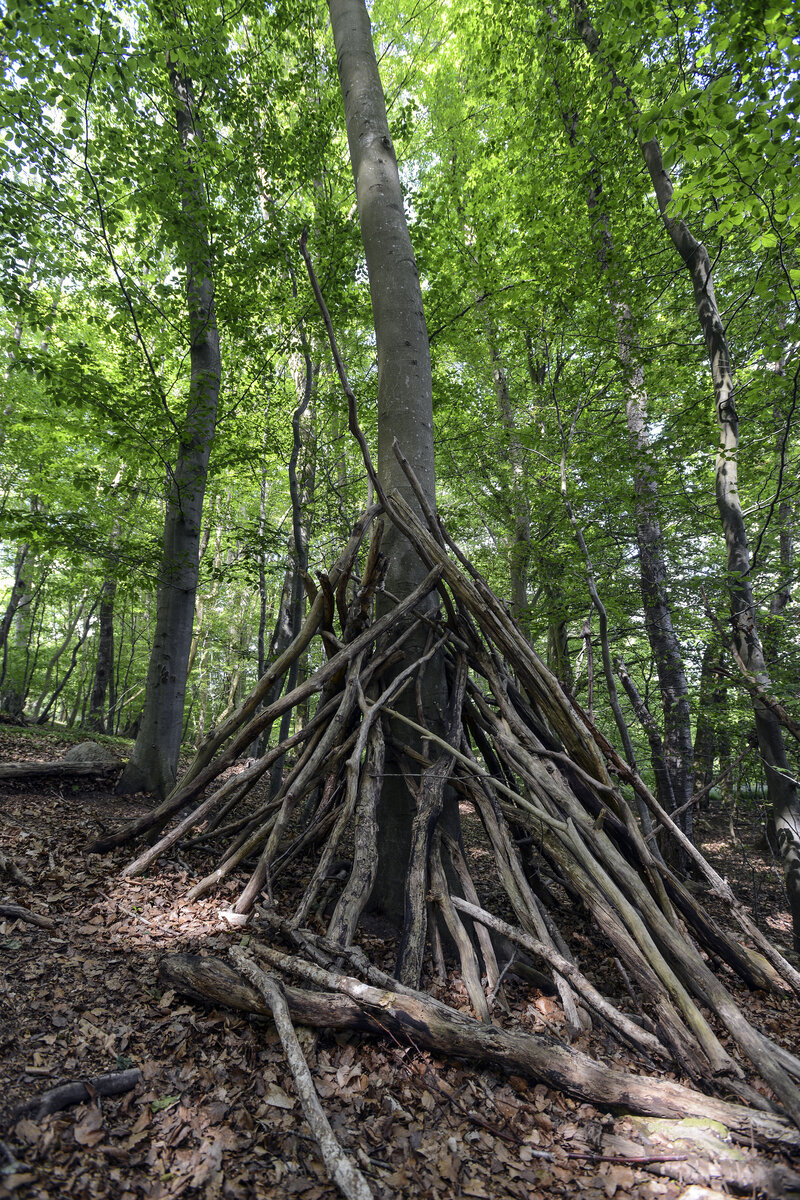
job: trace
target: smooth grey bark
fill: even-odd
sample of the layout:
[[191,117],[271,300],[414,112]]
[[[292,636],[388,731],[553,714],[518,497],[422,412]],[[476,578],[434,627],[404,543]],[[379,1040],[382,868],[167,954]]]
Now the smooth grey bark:
[[133,753],[118,785],[118,792],[147,791],[163,797],[174,784],[180,747],[187,672],[198,577],[200,529],[209,458],[214,435],[221,379],[221,364],[209,246],[204,185],[193,160],[193,147],[202,141],[202,131],[196,116],[191,81],[170,61],[169,77],[176,104],[175,114],[184,163],[181,185],[181,206],[184,219],[183,251],[186,257],[186,291],[190,345],[190,385],[185,417],[178,431],[178,453],[174,469],[169,472],[162,555],[158,584],[156,625],[148,669],[145,706]]
[[[713,385],[719,437],[715,481],[716,498],[727,549],[727,576],[734,641],[742,663],[762,692],[770,692],[771,684],[765,661],[750,578],[751,558],[738,485],[739,428],[731,363],[726,334],[716,300],[711,259],[704,244],[695,237],[683,219],[669,215],[674,186],[665,167],[658,138],[639,145],[655,192],[662,223],[691,278],[698,321],[705,341]],[[775,714],[758,694],[753,694],[753,709],[757,736],[767,782],[768,795],[783,865],[792,918],[794,947],[800,953],[800,803],[797,784],[789,771],[781,726]],[[641,114],[635,99],[602,51],[600,38],[590,19],[583,0],[570,0],[578,31],[589,53],[596,58],[638,121]]]
[[[421,508],[392,448],[395,438],[412,466],[431,510],[436,510],[430,351],[418,272],[407,225],[397,162],[391,137],[365,0],[328,0],[370,287],[378,359],[378,474],[385,493],[397,490],[416,513]],[[378,839],[379,869],[371,904],[399,922],[402,918],[406,874],[415,806],[388,745],[385,781],[378,806]],[[390,560],[385,588],[403,599],[425,578],[426,568],[406,538],[389,521],[381,548]],[[446,688],[443,665],[437,658],[427,665],[421,693],[426,717],[438,728],[445,708]],[[421,653],[421,639],[412,638],[404,647],[408,656]],[[414,705],[406,692],[400,703]]]
[[[360,223],[369,277],[378,359],[378,474],[387,494],[396,488],[417,513],[420,507],[391,447],[395,437],[415,471],[430,506],[435,509],[435,483],[430,352],[417,267],[407,225],[397,162],[390,135],[367,9],[364,0],[328,0],[345,112],[349,148],[355,181]],[[424,578],[426,569],[406,539],[388,525],[382,549],[391,557],[387,587],[398,595],[406,594]]]

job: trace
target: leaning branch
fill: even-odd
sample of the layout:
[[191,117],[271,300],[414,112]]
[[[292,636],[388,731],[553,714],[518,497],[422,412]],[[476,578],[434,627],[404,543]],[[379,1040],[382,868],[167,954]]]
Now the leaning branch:
[[327,1171],[347,1200],[372,1200],[372,1193],[362,1174],[343,1151],[336,1138],[322,1107],[310,1072],[295,1031],[287,1002],[279,982],[263,971],[238,947],[230,947],[229,954],[239,970],[257,989],[269,1005],[306,1119],[318,1144]]

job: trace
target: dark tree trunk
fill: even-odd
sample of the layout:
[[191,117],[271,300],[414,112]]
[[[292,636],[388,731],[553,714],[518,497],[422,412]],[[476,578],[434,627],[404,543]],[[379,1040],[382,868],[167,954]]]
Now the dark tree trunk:
[[186,682],[198,576],[200,529],[209,458],[214,433],[221,378],[221,367],[208,236],[204,184],[192,159],[192,147],[202,139],[189,78],[170,62],[170,80],[176,101],[177,128],[185,158],[181,203],[185,222],[186,290],[190,338],[190,391],[185,418],[178,431],[179,443],[175,468],[169,472],[161,567],[158,586],[156,627],[149,663],[145,706],[132,757],[117,788],[120,792],[147,791],[163,797],[174,785],[181,739]]
[[117,586],[115,578],[108,578],[103,585],[100,601],[97,654],[93,685],[89,705],[88,726],[100,732],[109,732],[107,706],[113,684],[114,668],[114,606]]
[[706,646],[702,657],[699,697],[697,707],[697,719],[693,753],[695,790],[707,788],[713,780],[715,759],[720,756],[720,769],[724,768],[730,750],[728,737],[719,738],[716,729],[726,703],[725,689],[720,684],[717,671],[722,661],[722,651],[717,643],[711,639]]

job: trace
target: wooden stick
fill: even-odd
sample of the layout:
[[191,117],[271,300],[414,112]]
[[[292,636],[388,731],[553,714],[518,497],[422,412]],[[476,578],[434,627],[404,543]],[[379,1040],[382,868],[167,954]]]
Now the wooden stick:
[[549,963],[553,969],[569,981],[588,1004],[599,1014],[605,1018],[612,1027],[645,1052],[663,1057],[668,1053],[659,1040],[617,1009],[598,992],[578,968],[552,947],[518,929],[475,904],[451,895],[451,904],[485,926],[496,930]]
[[48,1115],[62,1110],[67,1107],[90,1099],[96,1094],[103,1096],[112,1096],[122,1094],[133,1089],[141,1079],[141,1072],[137,1067],[125,1071],[106,1074],[83,1081],[73,1081],[49,1090],[39,1097],[27,1102],[16,1111],[17,1116],[28,1115],[37,1121]]
[[384,1027],[411,1033],[415,1043],[440,1052],[456,1054],[538,1079],[559,1090],[596,1104],[621,1106],[629,1110],[667,1116],[704,1115],[720,1121],[746,1138],[759,1136],[768,1129],[786,1145],[800,1145],[800,1134],[788,1121],[705,1096],[666,1079],[634,1075],[628,1071],[604,1066],[585,1054],[547,1038],[487,1025],[419,993],[410,995],[371,986],[353,978],[329,971],[260,943],[255,951],[273,966],[350,997],[366,1015],[373,1011]]
[[335,1136],[322,1107],[310,1072],[295,1032],[286,999],[278,980],[263,971],[238,947],[230,947],[229,954],[239,970],[258,990],[269,1005],[307,1122],[318,1144],[326,1170],[347,1200],[373,1200],[371,1191],[361,1172],[344,1153]]
[[0,905],[0,916],[12,919],[18,919],[48,930],[54,930],[57,926],[52,918],[37,914],[19,905],[5,903]]

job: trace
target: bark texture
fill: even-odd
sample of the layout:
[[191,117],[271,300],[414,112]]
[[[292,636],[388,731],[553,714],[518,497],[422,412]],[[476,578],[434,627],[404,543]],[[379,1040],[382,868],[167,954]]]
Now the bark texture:
[[207,226],[205,188],[193,160],[193,147],[202,141],[202,131],[197,118],[190,79],[173,64],[169,64],[170,80],[176,103],[176,119],[180,142],[185,158],[181,197],[184,226],[183,252],[186,259],[186,291],[190,345],[190,386],[185,418],[176,432],[179,438],[176,465],[169,471],[162,555],[158,587],[156,626],[148,669],[145,707],[133,754],[118,786],[119,792],[147,791],[163,797],[174,784],[181,739],[188,659],[190,651],[198,575],[201,518],[221,380],[221,364]]
[[[378,477],[385,493],[397,490],[416,512],[420,505],[392,447],[396,438],[414,469],[427,505],[435,511],[435,482],[430,351],[418,272],[406,220],[397,160],[391,139],[368,13],[364,0],[328,0],[369,279],[378,359]],[[403,893],[415,805],[397,767],[388,767],[378,807],[378,851],[380,864],[372,902],[400,924],[403,916]],[[387,529],[382,549],[389,559],[386,588],[400,598],[407,596],[425,577],[426,567],[402,532],[393,524]],[[435,721],[437,707],[443,711],[446,689],[441,662],[429,664],[420,692],[424,708]],[[410,659],[423,650],[425,633],[410,638],[405,651]],[[436,607],[435,597],[429,597],[427,609]],[[400,704],[413,704],[413,699],[403,699]]]
[[[797,1133],[781,1119],[700,1094],[669,1080],[631,1074],[611,1068],[546,1036],[508,1031],[473,1019],[420,992],[373,987],[357,979],[321,969],[261,945],[257,948],[272,967],[293,968],[318,986],[328,987],[326,993],[286,987],[285,992],[291,1015],[298,1022],[326,1027],[368,1030],[396,1037],[410,1036],[415,1044],[439,1053],[454,1054],[505,1072],[521,1074],[589,1103],[667,1117],[705,1117],[722,1122],[739,1136],[797,1144]],[[185,994],[198,995],[243,1011],[268,1014],[269,1008],[255,988],[246,985],[218,959],[173,954],[161,960],[161,981]]]
[[107,710],[113,707],[114,655],[114,610],[116,591],[116,579],[110,578],[104,582],[100,600],[96,668],[90,701],[88,727],[101,732],[109,732]]

